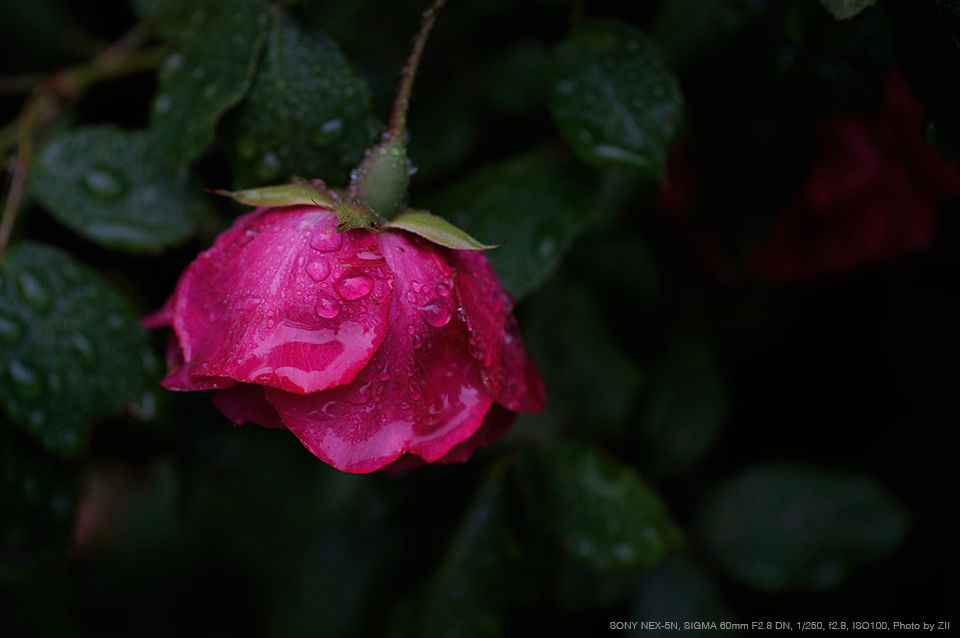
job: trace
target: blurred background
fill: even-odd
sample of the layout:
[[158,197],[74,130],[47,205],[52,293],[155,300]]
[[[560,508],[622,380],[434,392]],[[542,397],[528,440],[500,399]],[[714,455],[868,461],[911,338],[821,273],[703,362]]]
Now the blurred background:
[[445,216],[485,243],[508,242],[487,255],[515,298],[523,336],[545,379],[548,402],[542,415],[520,415],[509,435],[465,464],[368,475],[342,474],[313,457],[290,432],[230,424],[202,393],[169,394],[158,386],[167,336],[135,322],[164,303],[180,273],[243,208],[203,189],[239,189],[316,177],[339,187],[380,132],[425,3],[411,0],[86,0],[0,0],[0,150],[4,220],[0,230],[0,635],[491,636],[602,634],[616,622],[802,622],[931,622],[951,620],[946,508],[957,338],[956,284],[960,171],[957,164],[960,3],[944,0],[666,0],[660,1],[450,0],[427,47],[410,112],[411,205]]

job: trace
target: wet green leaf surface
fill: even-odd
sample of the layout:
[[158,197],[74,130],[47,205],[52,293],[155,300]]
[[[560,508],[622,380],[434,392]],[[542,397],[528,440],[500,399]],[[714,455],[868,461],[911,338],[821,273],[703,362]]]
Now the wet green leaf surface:
[[332,186],[345,186],[351,168],[356,166],[380,129],[380,122],[370,113],[370,96],[365,84],[353,71],[333,40],[323,32],[302,26],[280,11],[273,11],[264,57],[256,76],[249,97],[240,108],[237,118],[235,185],[243,187],[280,181],[292,175],[322,179]]
[[142,414],[152,412],[156,403],[155,388],[160,366],[148,342],[146,331],[137,325],[133,309],[88,268],[57,249],[28,242],[11,248],[0,265],[0,385],[8,418],[39,440],[45,449],[68,458],[80,454],[86,433],[93,421],[126,408]]
[[187,163],[196,159],[213,141],[217,124],[222,115],[241,100],[249,89],[256,67],[258,55],[268,27],[268,6],[265,0],[235,0],[228,3],[211,0],[203,0],[194,4],[190,20],[180,35],[178,49],[166,61],[160,73],[160,87],[153,101],[151,125],[163,146],[172,165]]
[[582,24],[555,50],[554,57],[554,73],[550,96],[552,113],[566,139],[583,161],[599,166],[627,166],[640,169],[650,176],[661,178],[668,148],[679,127],[682,115],[683,99],[678,82],[660,48],[644,33],[627,24],[614,22],[598,22]]
[[30,175],[29,190],[57,220],[85,237],[108,247],[134,252],[156,252],[183,242],[195,233],[210,213],[199,186],[183,167],[170,171],[152,133],[142,131],[125,132],[110,126],[71,129],[56,138],[39,154]]
[[525,155],[482,169],[466,180],[429,199],[424,207],[436,215],[443,216],[481,242],[493,244],[505,241],[504,245],[486,254],[499,276],[504,286],[519,299],[543,283],[556,267],[575,238],[591,221],[590,201],[581,183],[582,175],[564,167],[554,158],[546,154],[535,153]]
[[656,563],[681,542],[680,532],[671,519],[657,493],[632,468],[588,446],[570,441],[561,441],[540,455],[534,463],[532,480],[536,488],[532,493],[533,503],[541,507],[545,523],[559,538],[564,549],[573,557],[601,570],[618,570],[635,569]]
[[792,588],[826,589],[836,585],[853,566],[881,558],[897,545],[907,529],[906,513],[873,482],[863,477],[839,474],[799,465],[769,464],[749,470],[720,486],[706,503],[701,513],[699,527],[704,540],[726,572],[737,580],[761,589],[774,591]]

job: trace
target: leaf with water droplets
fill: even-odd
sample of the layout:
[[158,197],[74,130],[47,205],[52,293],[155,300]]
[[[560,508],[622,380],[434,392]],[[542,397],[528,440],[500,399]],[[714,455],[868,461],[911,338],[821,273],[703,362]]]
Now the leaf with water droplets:
[[793,464],[768,464],[751,469],[721,485],[707,501],[699,517],[699,530],[705,544],[715,555],[724,571],[735,579],[763,590],[780,590],[792,588],[826,589],[836,585],[851,567],[878,559],[890,552],[905,535],[908,521],[905,512],[873,482],[865,477],[845,475]]
[[196,0],[133,0],[133,8],[141,17],[153,19],[156,23],[159,32],[164,38],[176,39],[182,31],[189,24],[194,8],[197,4]]
[[681,535],[655,490],[642,479],[633,468],[584,445],[570,441],[560,441],[550,449],[538,454],[526,465],[531,487],[527,495],[533,508],[547,527],[558,536],[564,549],[575,558],[601,570],[620,570],[640,568],[655,563],[681,543]]
[[183,165],[175,170],[169,169],[153,135],[145,131],[122,131],[111,126],[95,126],[70,129],[52,140],[37,157],[29,177],[29,190],[55,218],[78,233],[105,246],[133,252],[156,252],[181,243],[197,232],[211,214],[197,184]]
[[[144,329],[137,325],[134,311],[93,272],[62,251],[41,244],[23,243],[11,247],[0,265],[0,325],[6,328],[0,332],[0,392],[8,418],[36,438],[49,451],[69,458],[80,454],[88,426],[97,419],[126,409],[142,415],[151,411],[156,401],[154,389],[160,370]],[[41,292],[45,303],[37,304]]]
[[236,120],[235,150],[232,155],[236,183],[247,185],[272,183],[294,174],[321,177],[330,184],[347,183],[350,169],[356,166],[379,132],[381,123],[371,114],[369,92],[361,79],[353,72],[334,41],[325,33],[302,26],[279,8],[272,13],[266,53],[254,81],[249,97],[239,108]]
[[612,22],[591,22],[579,26],[568,39],[559,45],[554,54],[554,74],[550,97],[552,113],[564,136],[583,161],[598,166],[627,166],[639,169],[654,177],[662,177],[667,151],[680,125],[683,103],[678,80],[667,64],[664,54],[654,42],[642,32],[624,23]]
[[592,211],[582,175],[575,170],[561,166],[555,157],[545,153],[531,153],[480,170],[465,181],[455,185],[427,202],[427,208],[444,216],[453,224],[473,236],[506,240],[505,244],[486,254],[506,289],[519,299],[541,284],[559,264],[562,256],[578,234],[592,222]]
[[458,529],[453,536],[439,567],[423,591],[423,599],[415,606],[418,612],[416,636],[423,638],[448,636],[479,637],[501,636],[503,632],[499,615],[514,576],[511,572],[508,549],[510,545],[502,501],[503,475],[495,472],[480,483],[477,492]]
[[234,0],[230,2],[215,0],[199,0],[193,3],[193,11],[189,21],[179,36],[179,46],[161,68],[159,88],[153,103],[151,125],[171,164],[176,165],[187,163],[197,158],[213,140],[217,122],[226,111],[240,102],[250,88],[260,50],[268,28],[268,3],[264,0]]
[[330,208],[334,206],[334,200],[321,190],[308,184],[295,183],[285,185],[271,186],[232,192],[225,190],[214,190],[216,194],[232,198],[237,202],[253,206],[272,207],[296,205],[313,205]]
[[384,229],[395,228],[408,231],[429,240],[434,243],[450,248],[461,250],[486,250],[498,247],[503,244],[488,245],[481,243],[459,228],[442,218],[423,211],[408,210],[390,222],[384,225]]

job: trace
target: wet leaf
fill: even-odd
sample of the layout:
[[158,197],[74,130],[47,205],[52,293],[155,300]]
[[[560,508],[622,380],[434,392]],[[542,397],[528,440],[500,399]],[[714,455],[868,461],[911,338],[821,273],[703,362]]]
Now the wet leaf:
[[653,388],[643,415],[641,425],[644,438],[644,445],[653,466],[661,471],[676,471],[698,460],[708,451],[720,428],[725,412],[725,392],[710,350],[701,343],[691,342],[672,349],[667,358],[655,371]]
[[831,12],[835,16],[837,20],[849,19],[854,17],[868,7],[875,4],[877,0],[820,0],[821,4]]
[[[671,556],[645,572],[635,589],[635,597],[630,618],[666,618],[689,619],[713,622],[718,626],[724,621],[735,621],[734,617],[721,600],[715,585],[696,563],[686,556]],[[685,636],[715,635],[717,631],[692,628],[683,632]],[[655,629],[643,631],[643,635],[676,635],[675,629]],[[735,636],[736,632],[724,630],[722,635]]]
[[580,443],[561,441],[539,456],[533,464],[531,483],[535,486],[530,493],[531,505],[542,513],[543,521],[559,538],[564,549],[573,557],[601,570],[620,570],[641,568],[657,562],[681,542],[680,532],[671,519],[657,493],[630,467]]
[[60,250],[39,244],[23,243],[10,248],[0,266],[0,388],[8,418],[38,439],[45,449],[68,458],[79,455],[90,423],[125,408],[149,417],[157,401],[154,388],[159,376],[159,366],[144,329],[137,325],[134,312],[124,300],[109,289],[97,274]]
[[826,589],[837,584],[853,566],[878,559],[890,552],[899,543],[907,528],[907,517],[903,510],[869,479],[790,464],[768,464],[751,469],[721,485],[705,504],[699,519],[699,529],[704,541],[727,573],[738,580],[763,590],[798,588]]
[[667,0],[651,32],[654,39],[670,56],[675,63],[682,66],[690,62],[693,57],[710,52],[716,47],[739,33],[752,22],[768,0]]
[[213,140],[217,123],[222,115],[241,100],[249,89],[256,69],[258,55],[268,27],[268,6],[266,0],[235,0],[228,3],[215,0],[201,0],[194,3],[191,19],[181,33],[179,48],[166,61],[160,73],[160,86],[153,103],[151,124],[172,165],[187,163],[197,158]]
[[561,166],[555,158],[544,153],[531,153],[485,168],[426,202],[425,208],[448,219],[454,224],[482,242],[507,242],[486,255],[507,289],[519,299],[543,283],[559,264],[561,258],[576,237],[591,221],[590,201],[581,183],[582,175]]
[[381,123],[370,113],[370,96],[365,84],[353,71],[332,39],[322,32],[301,26],[285,13],[277,9],[272,15],[266,52],[248,98],[240,108],[236,122],[236,145],[233,159],[236,173],[235,184],[248,185],[276,182],[294,174],[323,179],[333,185],[346,184],[350,170],[363,158],[363,151],[373,145]]
[[157,252],[183,242],[196,232],[210,213],[199,186],[184,166],[174,171],[169,169],[153,135],[144,131],[125,132],[110,126],[98,126],[67,130],[48,144],[38,156],[29,177],[29,190],[55,218],[76,232],[105,246],[132,252]]
[[498,247],[494,245],[486,245],[478,241],[443,218],[425,212],[412,210],[405,212],[384,226],[385,229],[394,228],[408,231],[425,238],[436,244],[459,250],[486,250]]
[[679,127],[682,115],[683,101],[678,81],[660,48],[644,33],[624,23],[610,22],[594,22],[581,25],[554,52],[554,72],[550,96],[552,114],[568,142],[583,161],[598,166],[626,166],[636,168],[653,177],[662,178],[667,151]]
[[499,616],[499,611],[509,586],[509,573],[506,569],[508,540],[505,532],[501,499],[503,488],[503,476],[496,473],[482,482],[466,515],[453,537],[438,571],[428,584],[422,606],[417,636],[424,638],[448,636],[481,637],[499,636],[503,633]]
[[190,22],[194,9],[198,3],[194,0],[133,0],[133,8],[141,17],[150,18],[156,21],[159,33],[166,39],[176,39]]

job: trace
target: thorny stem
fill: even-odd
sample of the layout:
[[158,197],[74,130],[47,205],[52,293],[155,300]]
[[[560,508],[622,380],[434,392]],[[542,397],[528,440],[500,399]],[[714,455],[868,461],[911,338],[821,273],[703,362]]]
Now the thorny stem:
[[[96,83],[158,67],[167,54],[166,48],[137,49],[148,34],[147,29],[139,25],[88,63],[63,69],[32,85],[30,94],[18,119],[0,129],[0,158],[5,157],[10,149],[16,146],[16,154],[10,161],[11,180],[0,218],[0,257],[2,257],[12,233],[33,154],[33,139],[36,129],[54,119],[65,104],[76,101],[85,90]],[[16,87],[34,79],[21,76],[6,85]],[[0,78],[0,87],[5,85]]]
[[401,80],[393,107],[388,130],[384,135],[385,139],[395,139],[404,135],[406,131],[406,118],[414,82],[427,40],[439,13],[445,6],[447,0],[435,0],[432,6],[424,12],[420,28],[414,40],[414,44],[406,65],[403,70]]

